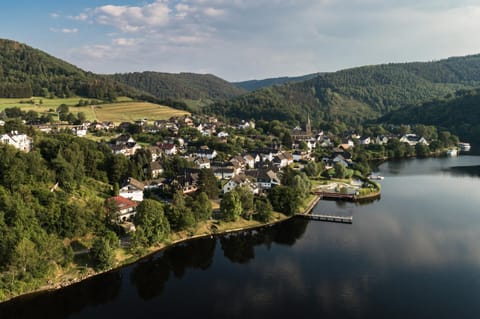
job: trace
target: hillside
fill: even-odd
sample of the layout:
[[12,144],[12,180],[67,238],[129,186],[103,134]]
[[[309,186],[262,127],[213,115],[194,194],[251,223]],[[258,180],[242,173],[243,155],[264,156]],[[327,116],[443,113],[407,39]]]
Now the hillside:
[[439,99],[425,103],[420,106],[413,106],[394,111],[383,117],[378,121],[395,124],[421,124],[438,126],[458,136],[465,141],[480,145],[480,88],[473,90],[463,90],[458,92],[454,95],[451,95],[444,99]]
[[9,40],[0,39],[0,97],[13,98],[27,98],[32,96],[51,97],[66,97],[77,96],[104,99],[113,99],[119,95],[132,97],[143,96],[140,91],[105,77],[86,72],[77,67],[30,46]]
[[284,77],[270,78],[259,80],[251,80],[239,82],[233,82],[233,84],[248,91],[253,91],[257,90],[261,88],[290,83],[306,81],[321,75],[321,73],[314,73],[310,74],[296,77]]
[[451,94],[461,89],[471,89],[480,85],[480,55],[451,58],[434,62],[423,62],[378,65],[354,68],[331,73],[322,74],[312,79],[296,83],[290,83],[257,90],[246,95],[223,103],[217,103],[209,108],[212,112],[248,119],[259,117],[267,120],[282,119],[293,122],[305,119],[307,111],[314,115],[318,121],[336,119],[352,123],[357,123],[370,118],[375,118],[397,109],[412,105],[419,105],[425,102]]
[[202,99],[215,100],[220,100],[229,99],[240,95],[247,92],[243,89],[239,88],[228,82],[220,78],[210,74],[181,73],[177,74],[153,72],[134,72],[136,73],[116,74],[109,76],[114,80],[147,92],[162,100],[166,100],[170,99],[177,100],[198,100]]

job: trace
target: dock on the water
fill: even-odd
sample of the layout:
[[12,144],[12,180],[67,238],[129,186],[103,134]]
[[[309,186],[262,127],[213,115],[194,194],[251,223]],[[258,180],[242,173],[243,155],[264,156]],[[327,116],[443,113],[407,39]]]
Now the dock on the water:
[[335,216],[331,215],[313,214],[299,214],[299,216],[310,219],[314,220],[330,222],[343,223],[352,224],[353,222],[353,216]]
[[344,194],[333,192],[315,191],[315,194],[319,196],[324,199],[331,199],[342,200],[355,201],[356,199],[356,195],[352,194]]
[[322,195],[321,195],[317,193],[316,197],[312,200],[306,209],[301,213],[297,214],[297,216],[299,216],[313,220],[324,221],[328,222],[345,223],[352,224],[353,222],[353,216],[347,216],[349,217],[341,216],[336,216],[320,214],[316,214],[312,213],[313,209],[322,198]]

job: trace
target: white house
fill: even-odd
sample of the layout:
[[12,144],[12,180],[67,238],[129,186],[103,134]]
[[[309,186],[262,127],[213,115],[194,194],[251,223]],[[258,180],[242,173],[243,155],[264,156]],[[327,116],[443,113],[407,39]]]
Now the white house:
[[227,132],[223,131],[219,132],[217,135],[217,137],[222,138],[228,137],[229,135]]
[[412,146],[414,146],[419,143],[421,144],[428,145],[430,145],[424,137],[419,137],[415,134],[406,134],[400,138],[400,142],[406,143]]
[[359,140],[359,144],[363,145],[367,145],[371,144],[371,138],[369,137],[361,137]]
[[255,158],[251,155],[248,154],[243,157],[244,161],[245,159],[245,164],[250,168],[254,168],[255,164]]
[[211,165],[210,164],[210,160],[208,158],[204,157],[199,157],[201,158],[197,158],[194,162],[198,168],[203,169],[210,169]]
[[72,129],[72,131],[76,136],[81,137],[85,137],[87,134],[87,128],[85,127],[79,126],[81,127],[76,127]]
[[178,150],[175,144],[171,143],[159,143],[158,146],[165,155],[169,156],[177,154]]
[[161,164],[157,161],[153,162],[150,165],[152,176],[153,179],[157,178],[162,174],[164,173],[164,170]]
[[378,135],[380,136],[377,136],[375,140],[375,144],[382,145],[387,144],[389,140],[389,138],[388,137],[383,135]]
[[217,155],[217,152],[214,150],[199,148],[201,149],[196,150],[194,154],[197,157],[205,157],[209,159],[210,160],[214,159]]
[[249,170],[245,172],[246,174],[247,175],[254,178],[257,186],[261,189],[270,189],[274,186],[279,185],[281,184],[280,179],[277,175],[273,170],[257,169],[259,170]]
[[259,190],[256,184],[249,179],[246,175],[241,174],[233,177],[222,187],[223,193],[227,193],[233,190],[239,186],[247,186],[252,193],[254,194],[258,194]]
[[273,164],[281,168],[284,167],[285,167],[293,163],[294,160],[293,155],[287,152],[285,152],[279,154],[273,158]]
[[217,179],[230,179],[235,176],[235,172],[234,168],[230,167],[215,167],[214,166],[213,171],[214,174]]
[[106,201],[112,203],[115,207],[116,209],[115,214],[115,218],[117,222],[127,221],[132,219],[135,216],[136,212],[136,208],[138,205],[138,203],[131,200],[123,197],[121,196],[117,196],[106,199],[108,200]]
[[4,134],[0,137],[0,141],[4,144],[6,144],[11,145],[20,150],[25,152],[29,152],[32,149],[33,139],[24,134],[19,134],[15,131],[16,132],[12,132],[9,134]]
[[133,178],[129,178],[127,183],[126,183],[120,188],[119,195],[123,197],[131,200],[140,202],[144,200],[143,199],[144,184],[137,180]]

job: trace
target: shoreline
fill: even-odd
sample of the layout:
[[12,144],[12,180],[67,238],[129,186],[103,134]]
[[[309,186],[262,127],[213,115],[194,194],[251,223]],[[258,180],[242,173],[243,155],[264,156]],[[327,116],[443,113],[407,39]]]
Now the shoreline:
[[[79,283],[86,280],[103,274],[130,266],[154,255],[166,249],[181,243],[187,242],[191,240],[199,239],[209,237],[215,237],[231,233],[233,233],[273,226],[291,219],[297,217],[298,214],[288,216],[277,212],[274,220],[264,223],[231,228],[216,232],[211,231],[208,233],[199,234],[191,236],[182,237],[171,242],[165,243],[155,246],[147,248],[147,252],[140,256],[136,257],[132,260],[129,258],[115,266],[106,270],[89,272],[71,280],[62,281],[44,285],[34,290],[10,297],[0,302],[0,304],[11,302],[17,299],[26,298],[37,294],[54,292]],[[309,208],[317,198],[316,196],[307,203],[306,207]]]
[[[150,257],[166,249],[174,246],[178,244],[187,242],[192,240],[210,237],[217,237],[227,234],[241,232],[249,230],[271,227],[275,225],[310,213],[321,199],[319,196],[315,195],[306,203],[301,207],[302,211],[291,216],[284,215],[283,213],[275,212],[274,220],[268,222],[240,227],[229,228],[219,231],[211,231],[207,233],[192,235],[194,236],[183,236],[170,242],[161,244],[156,246],[148,247],[146,253],[140,256],[133,256],[108,269],[100,271],[90,271],[85,274],[71,280],[67,280],[41,286],[37,289],[11,297],[0,302],[0,304],[14,301],[16,299],[26,298],[37,294],[54,292],[79,283],[88,279],[113,271],[119,270],[132,265]],[[356,200],[369,199],[373,197],[380,197],[380,191],[372,196],[372,194],[363,197]]]

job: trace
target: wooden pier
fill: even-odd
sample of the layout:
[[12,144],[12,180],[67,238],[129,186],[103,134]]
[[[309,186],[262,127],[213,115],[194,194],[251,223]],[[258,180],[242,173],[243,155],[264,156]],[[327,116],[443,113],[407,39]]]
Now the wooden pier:
[[330,222],[343,223],[352,224],[353,222],[353,216],[334,216],[330,215],[314,214],[299,214],[299,216],[313,220],[323,221]]
[[313,209],[316,205],[322,198],[322,196],[318,194],[317,195],[310,203],[307,207],[302,213],[297,214],[295,215],[313,220],[315,220],[329,222],[343,223],[352,224],[353,222],[353,216],[346,217],[344,216],[334,216],[330,215],[316,214],[312,213]]
[[324,199],[346,200],[351,201],[355,201],[356,199],[356,195],[352,194],[344,194],[333,192],[327,192],[319,191],[315,191],[315,194],[319,196]]

